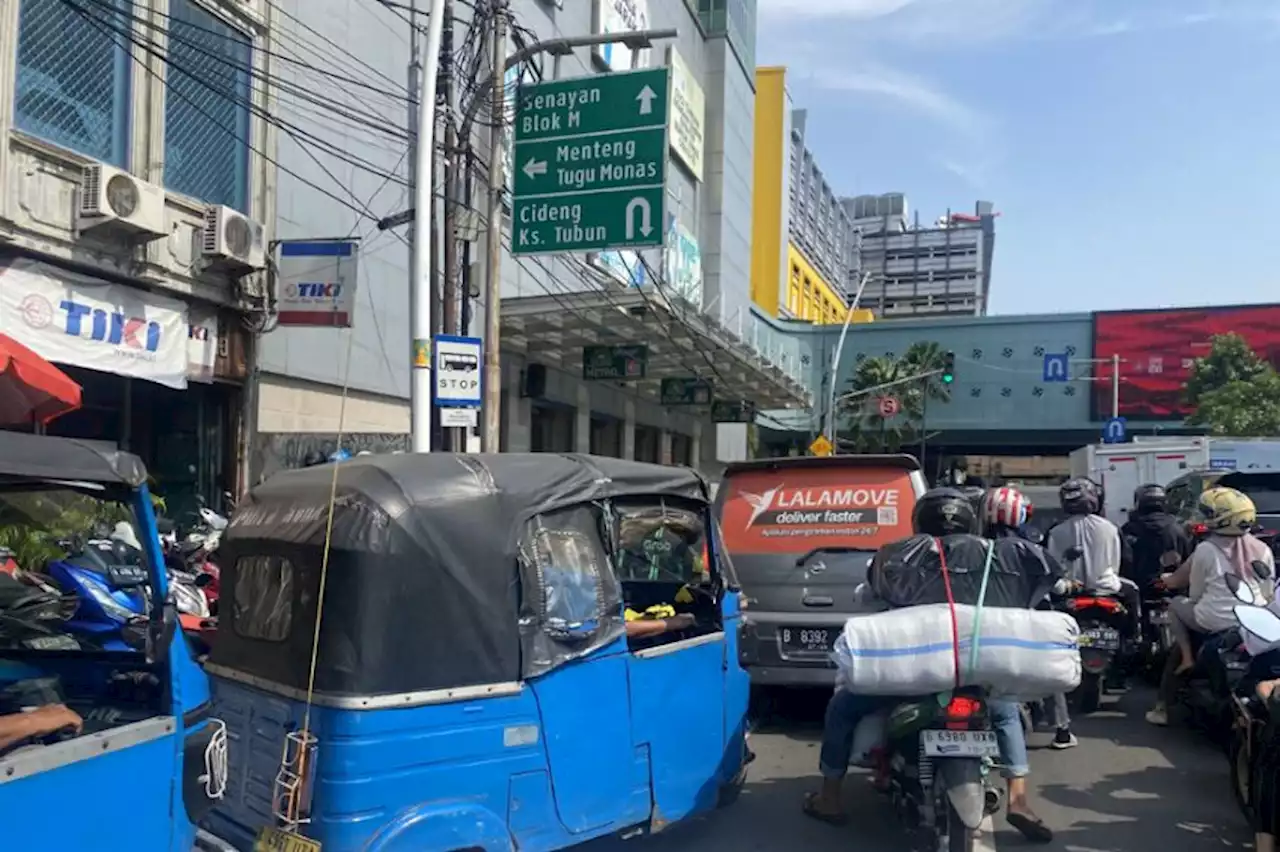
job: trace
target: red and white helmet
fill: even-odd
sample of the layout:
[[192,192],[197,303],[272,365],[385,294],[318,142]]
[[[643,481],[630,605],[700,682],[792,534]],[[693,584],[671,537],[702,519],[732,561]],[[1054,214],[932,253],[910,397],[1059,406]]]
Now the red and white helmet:
[[983,515],[984,527],[989,528],[1000,526],[1016,528],[1025,524],[1031,515],[1032,505],[1029,499],[1021,492],[1015,488],[1007,487],[992,488],[987,492],[983,506]]

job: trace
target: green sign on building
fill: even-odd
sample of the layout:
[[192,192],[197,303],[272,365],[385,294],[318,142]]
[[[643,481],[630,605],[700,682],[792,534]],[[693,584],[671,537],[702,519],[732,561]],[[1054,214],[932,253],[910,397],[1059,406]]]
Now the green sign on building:
[[617,380],[621,381],[642,379],[646,377],[648,349],[643,345],[609,346],[605,345],[583,346],[583,378],[589,380]]
[[515,121],[512,250],[515,255],[597,251],[614,248],[660,247],[664,240],[669,71],[666,67],[559,80],[521,87],[518,94]]
[[661,383],[660,390],[660,404],[666,406],[708,405],[712,404],[712,387],[711,382],[695,378],[664,378]]

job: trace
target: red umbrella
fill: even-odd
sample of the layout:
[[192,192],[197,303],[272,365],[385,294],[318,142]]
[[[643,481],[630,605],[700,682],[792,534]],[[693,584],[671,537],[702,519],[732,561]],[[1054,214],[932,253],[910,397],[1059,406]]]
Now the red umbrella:
[[0,425],[46,424],[57,417],[81,407],[81,387],[58,368],[24,345],[4,334],[0,334]]

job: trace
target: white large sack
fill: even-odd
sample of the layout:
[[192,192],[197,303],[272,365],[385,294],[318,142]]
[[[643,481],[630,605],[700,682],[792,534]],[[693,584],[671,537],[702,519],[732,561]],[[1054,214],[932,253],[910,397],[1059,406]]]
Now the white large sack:
[[[960,686],[985,686],[994,697],[1031,700],[1078,687],[1081,675],[1077,621],[1066,613],[993,607],[982,609],[976,664],[970,671],[976,606],[957,605],[954,609],[959,638]],[[837,686],[866,695],[911,696],[947,691],[956,687],[956,655],[951,606],[938,603],[849,618],[831,654],[838,668]]]

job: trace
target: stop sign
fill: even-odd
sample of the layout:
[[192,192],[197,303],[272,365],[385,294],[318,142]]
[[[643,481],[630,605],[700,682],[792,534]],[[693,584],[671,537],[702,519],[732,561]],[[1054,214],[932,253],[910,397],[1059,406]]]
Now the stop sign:
[[897,398],[890,396],[885,396],[878,399],[878,408],[879,414],[883,417],[891,417],[897,415],[900,409],[900,405]]

